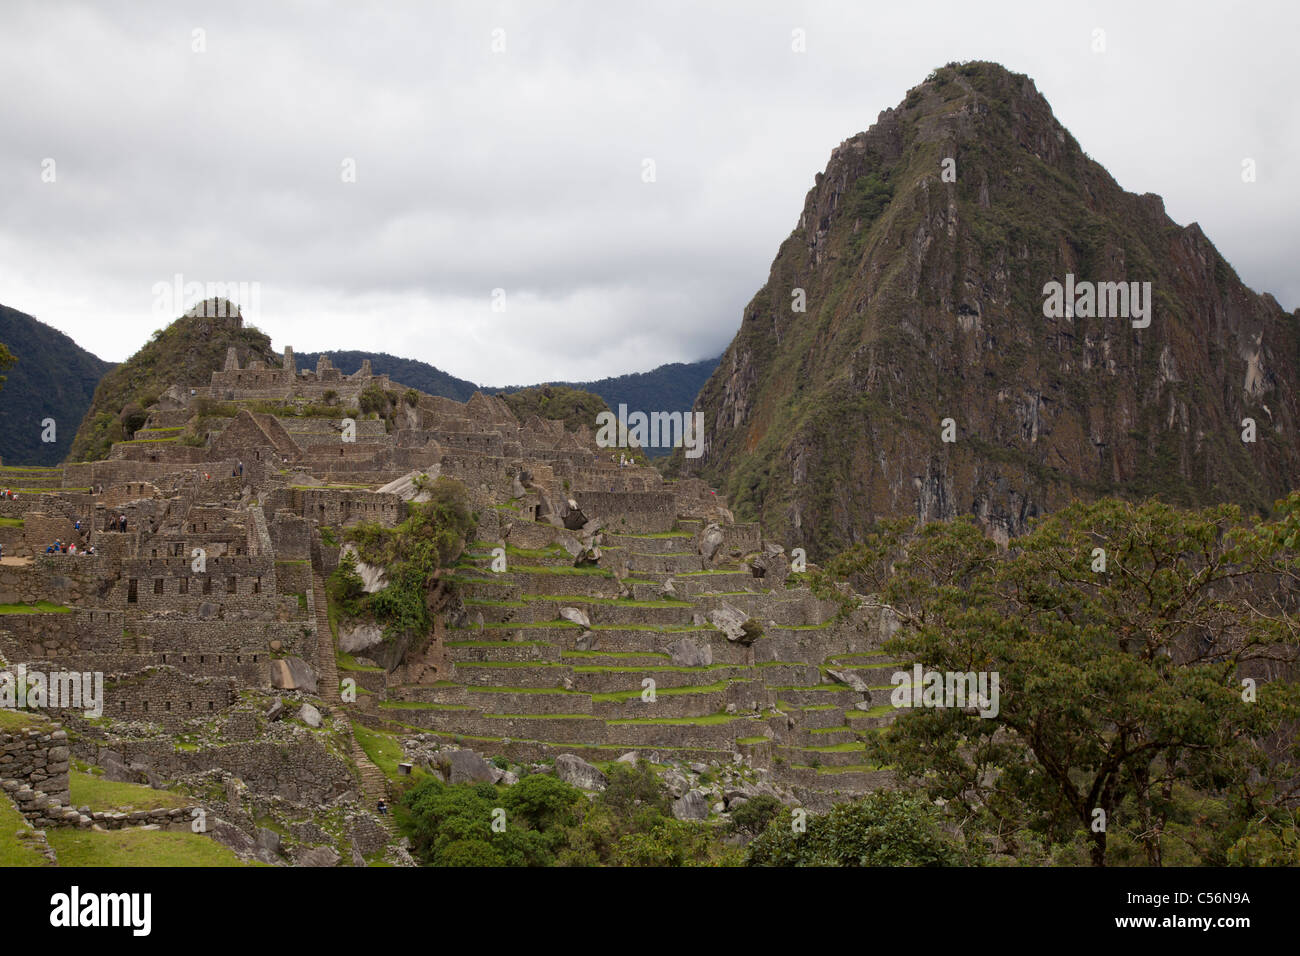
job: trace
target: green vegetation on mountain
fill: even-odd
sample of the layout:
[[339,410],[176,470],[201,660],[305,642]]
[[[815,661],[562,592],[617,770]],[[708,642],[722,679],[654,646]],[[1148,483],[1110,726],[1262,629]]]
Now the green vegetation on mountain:
[[[1158,196],[1129,194],[1081,150],[1028,79],[989,62],[940,68],[870,129],[841,143],[808,194],[797,226],[778,251],[767,283],[745,308],[741,328],[698,398],[706,423],[707,454],[693,461],[676,454],[670,472],[698,474],[725,490],[736,516],[761,520],[767,533],[820,559],[851,546],[881,518],[976,516],[999,539],[1024,532],[1031,517],[1062,507],[1074,498],[1160,496],[1188,507],[1232,500],[1259,514],[1293,487],[1300,470],[1300,318],[1245,287],[1195,224],[1181,227],[1169,219]],[[1044,317],[1044,286],[1072,274],[1080,282],[1151,282],[1150,326],[1135,329],[1129,317]],[[1257,422],[1256,441],[1242,442],[1243,419]],[[952,419],[955,442],[943,441],[944,419]]]
[[156,402],[162,392],[173,385],[208,386],[211,373],[224,367],[228,348],[235,348],[242,368],[254,359],[279,368],[282,360],[270,350],[270,338],[256,328],[244,326],[237,306],[227,303],[224,307],[212,299],[193,308],[194,315],[183,316],[157,332],[140,350],[101,379],[68,454],[71,461],[87,461],[105,458],[115,441],[127,440],[146,421],[145,409]]
[[558,419],[563,421],[567,431],[576,431],[583,426],[595,431],[597,414],[611,410],[600,396],[573,388],[557,385],[541,385],[499,395],[519,421],[524,422],[534,415],[544,419]]
[[352,374],[359,370],[364,360],[369,359],[374,375],[387,375],[394,383],[418,389],[426,394],[445,397],[464,403],[480,388],[473,383],[453,376],[423,361],[398,357],[387,353],[352,350],[295,353],[295,361],[300,369],[314,369],[321,355],[327,356],[335,367],[347,374]]
[[[8,369],[6,378],[0,376],[0,457],[9,465],[55,465],[64,458],[89,405],[95,386],[113,365],[78,347],[71,338],[28,315],[0,305],[0,341],[9,346],[0,355],[0,370]],[[44,422],[54,420],[52,433]],[[42,440],[52,435],[54,442]]]
[[[587,382],[557,382],[538,385],[485,388],[451,375],[425,362],[380,353],[350,350],[325,352],[297,353],[295,359],[300,368],[314,368],[321,355],[327,355],[334,366],[349,375],[357,371],[364,360],[370,360],[373,373],[386,375],[394,382],[423,392],[465,402],[478,390],[508,397],[523,392],[535,393],[543,388],[552,390],[549,396],[532,396],[521,400],[518,407],[529,413],[542,414],[536,409],[544,404],[557,413],[543,416],[563,418],[571,431],[577,428],[581,415],[592,408],[616,410],[621,403],[631,411],[686,411],[690,409],[700,389],[717,366],[717,358],[690,363],[665,364],[645,373],[633,373]],[[599,405],[590,399],[565,397],[571,392],[590,393],[604,400],[605,405]],[[667,454],[668,449],[646,449],[650,455]],[[591,428],[594,414],[584,422]]]

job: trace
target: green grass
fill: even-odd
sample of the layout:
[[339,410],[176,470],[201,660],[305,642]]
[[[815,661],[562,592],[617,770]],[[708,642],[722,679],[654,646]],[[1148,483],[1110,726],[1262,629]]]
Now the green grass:
[[183,832],[133,829],[99,832],[66,828],[51,828],[47,833],[48,842],[54,849],[61,867],[232,867],[252,865],[241,861],[231,850],[205,835]]
[[[555,645],[548,642],[536,641],[505,641],[467,640],[465,641],[444,641],[444,647],[494,647],[511,646],[534,647],[546,647]],[[462,628],[467,630],[475,628]],[[517,627],[522,625],[511,625]]]
[[357,663],[351,654],[336,651],[336,665],[339,670],[343,670],[359,672],[382,672],[384,668],[377,666],[371,666],[361,665]]
[[186,807],[192,805],[194,801],[172,792],[155,789],[144,785],[110,781],[101,777],[71,769],[69,779],[72,806],[79,808],[85,806],[91,810],[104,812]]
[[651,657],[661,659],[670,659],[670,655],[662,652],[648,651],[573,651],[561,651],[561,658],[598,658],[602,657],[622,659],[627,658],[638,658]]
[[1,709],[0,714],[0,731],[17,731],[40,726],[49,726],[44,718],[24,711]]
[[475,709],[469,705],[457,704],[442,704],[414,701],[380,701],[377,706],[381,709],[408,710],[462,711],[471,711]]
[[537,595],[527,594],[521,596],[525,602],[549,601],[564,604],[595,604],[609,606],[653,608],[686,608],[695,606],[690,601],[682,601],[661,600],[653,601],[639,601],[627,599],[592,597],[572,595]]
[[753,736],[751,737],[745,737],[737,739],[736,743],[742,745],[752,745],[767,742],[769,738],[762,736]]
[[69,613],[72,609],[68,607],[43,600],[31,603],[0,604],[0,614],[25,614],[48,613]]
[[0,867],[38,867],[48,865],[47,859],[36,849],[35,843],[18,835],[31,833],[20,814],[8,798],[0,798]]
[[[730,681],[724,680],[711,685],[663,688],[656,688],[656,697],[725,691]],[[638,688],[633,690],[591,694],[592,702],[619,702],[641,697],[642,690]]]
[[702,717],[690,718],[643,718],[615,719],[606,721],[610,726],[621,725],[660,725],[705,726],[726,724],[736,720],[752,719],[747,715],[734,715],[723,712]]
[[0,527],[7,527],[20,528],[24,527],[24,519],[4,517],[0,517]]
[[355,739],[370,760],[391,779],[398,778],[398,765],[403,759],[401,747],[391,736],[370,729],[358,724],[353,724],[353,732]]

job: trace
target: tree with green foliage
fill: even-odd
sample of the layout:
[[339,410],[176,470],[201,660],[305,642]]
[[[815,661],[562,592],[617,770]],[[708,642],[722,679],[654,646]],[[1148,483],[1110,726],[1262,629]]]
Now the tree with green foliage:
[[803,829],[796,828],[789,813],[774,815],[765,830],[749,845],[746,866],[955,866],[974,862],[971,856],[957,840],[943,830],[941,813],[921,795],[891,790],[871,792],[858,802],[836,804],[827,814],[807,815]]
[[1294,677],[1300,626],[1294,613],[1300,592],[1300,499],[1300,492],[1279,504],[1276,517],[1250,524],[1231,505],[1187,513],[1154,500],[1138,505],[1109,500],[1070,506],[1043,520],[1002,552],[969,520],[933,523],[862,550],[838,569],[880,584],[877,593],[903,624],[886,649],[931,671],[998,674],[997,713],[982,717],[973,706],[906,709],[867,751],[933,800],[973,839],[983,837],[995,851],[1024,857],[1034,847],[1066,856],[1085,845],[1090,862],[1201,862],[1220,866],[1264,843],[1261,832],[1294,837],[1298,749],[1293,731],[1300,704]]
[[[4,343],[0,343],[0,372],[10,367],[17,361],[17,357],[12,353]],[[7,377],[0,373],[0,388],[2,388]]]

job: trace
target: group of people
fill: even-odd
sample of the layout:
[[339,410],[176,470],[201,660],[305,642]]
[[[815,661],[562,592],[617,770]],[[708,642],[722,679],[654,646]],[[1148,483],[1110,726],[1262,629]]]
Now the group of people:
[[0,497],[6,500],[12,500],[17,499],[18,495],[14,492],[12,492],[8,489],[4,489]]
[[50,554],[95,555],[96,551],[95,546],[80,547],[74,542],[65,542],[57,539],[45,549],[45,553]]
[[128,523],[126,515],[119,513],[117,516],[109,515],[107,519],[107,526],[105,530],[122,532],[124,534],[127,530]]

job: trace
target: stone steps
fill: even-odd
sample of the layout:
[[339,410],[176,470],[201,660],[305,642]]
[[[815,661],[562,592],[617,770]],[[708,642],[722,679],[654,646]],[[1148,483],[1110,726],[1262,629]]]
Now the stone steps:
[[318,674],[318,692],[322,699],[331,703],[341,703],[340,684],[334,642],[328,619],[327,598],[323,580],[319,572],[313,568],[312,586],[317,635],[316,662]]

